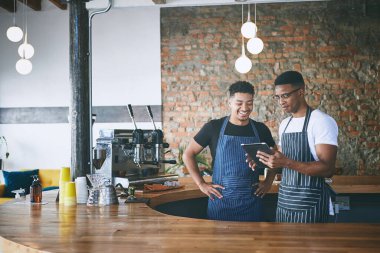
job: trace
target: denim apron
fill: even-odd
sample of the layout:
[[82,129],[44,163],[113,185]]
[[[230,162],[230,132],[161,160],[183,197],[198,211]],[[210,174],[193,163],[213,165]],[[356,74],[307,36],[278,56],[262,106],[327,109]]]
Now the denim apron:
[[222,185],[225,189],[216,188],[224,197],[220,199],[216,198],[213,200],[209,199],[207,214],[209,219],[231,221],[260,221],[262,214],[262,199],[254,195],[255,188],[252,186],[259,181],[259,174],[258,170],[252,171],[246,162],[245,152],[241,146],[242,143],[249,143],[260,142],[258,132],[252,120],[249,120],[255,135],[254,137],[244,136],[230,136],[224,134],[229,118],[227,116],[223,123],[219,136],[214,165],[212,183]]
[[[330,196],[329,191],[323,177],[311,176],[303,174],[288,168],[283,168],[281,182],[278,197],[278,204],[276,214],[276,222],[311,223],[327,222],[328,218],[329,204]],[[282,151],[285,156],[293,160],[303,162],[311,162],[315,161],[309,147],[307,129],[312,110],[308,107],[302,132],[284,133],[293,117],[291,117],[286,126],[281,138]]]

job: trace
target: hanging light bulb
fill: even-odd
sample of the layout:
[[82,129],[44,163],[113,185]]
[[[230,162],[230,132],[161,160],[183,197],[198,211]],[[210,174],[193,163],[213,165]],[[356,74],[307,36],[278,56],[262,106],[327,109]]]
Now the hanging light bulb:
[[23,58],[19,60],[18,60],[16,64],[16,68],[17,72],[23,75],[25,75],[29,74],[32,70],[32,63],[28,60]]
[[20,57],[22,57],[26,59],[30,59],[34,54],[34,48],[31,44],[25,43],[24,43],[20,45],[18,49],[18,54],[19,52]]
[[256,37],[249,39],[248,43],[247,44],[247,49],[250,53],[254,54],[258,54],[262,51],[264,47],[264,43],[263,42],[260,38]]
[[241,32],[244,37],[246,38],[250,38],[255,37],[257,29],[256,25],[252,22],[250,21],[246,21],[241,28]]
[[22,39],[23,35],[23,31],[17,26],[12,26],[7,29],[7,37],[10,41],[14,42],[18,42]]
[[244,38],[242,35],[242,54],[235,62],[235,69],[240,73],[245,74],[249,72],[252,67],[252,63],[250,59],[245,55]]
[[239,73],[244,74],[248,73],[252,67],[252,63],[250,59],[247,56],[243,55],[237,59],[235,63],[235,68]]
[[18,54],[19,54],[21,58],[28,59],[30,59],[34,54],[34,47],[30,44],[27,41],[27,32],[26,30],[24,43],[21,44],[18,49]]
[[13,42],[18,42],[22,39],[23,35],[23,32],[21,28],[17,26],[16,26],[15,22],[16,4],[16,0],[14,0],[14,5],[13,22],[13,26],[12,26],[8,28],[6,33],[9,40]]
[[[254,54],[258,54],[263,51],[264,45],[263,41],[259,38],[257,36],[257,26],[256,28],[256,32],[255,36],[250,39],[249,40],[247,44],[247,49],[250,53]],[[256,22],[256,3],[255,5],[255,24]]]
[[[250,5],[248,5],[248,14],[247,21],[242,25],[241,30],[242,35],[246,38],[252,38],[256,36],[257,27],[256,27],[255,23],[251,22],[250,17]],[[243,4],[242,6],[242,17],[243,15]]]

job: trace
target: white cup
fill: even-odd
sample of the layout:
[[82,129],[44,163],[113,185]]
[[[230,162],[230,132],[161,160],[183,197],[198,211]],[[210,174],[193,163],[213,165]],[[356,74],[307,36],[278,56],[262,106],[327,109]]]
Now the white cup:
[[87,203],[88,193],[88,191],[86,177],[79,177],[75,179],[76,187],[76,193],[77,202],[78,204],[82,204]]

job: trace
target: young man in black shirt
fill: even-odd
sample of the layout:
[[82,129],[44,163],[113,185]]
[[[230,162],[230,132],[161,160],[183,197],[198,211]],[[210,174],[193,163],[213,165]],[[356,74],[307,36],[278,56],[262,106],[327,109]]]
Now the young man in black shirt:
[[[190,143],[183,155],[183,159],[192,177],[202,192],[209,197],[207,214],[210,219],[218,220],[239,221],[262,221],[262,198],[270,188],[274,179],[275,173],[269,173],[264,182],[258,183],[259,175],[258,170],[251,170],[246,162],[245,152],[241,146],[242,143],[266,142],[270,147],[276,148],[275,143],[268,128],[263,123],[257,122],[249,118],[253,108],[254,87],[249,83],[242,80],[231,85],[229,89],[229,99],[230,115],[217,120],[213,120],[205,124]],[[198,166],[194,157],[203,150],[206,146],[210,147],[212,157],[213,173],[212,183],[206,183],[200,174]]]

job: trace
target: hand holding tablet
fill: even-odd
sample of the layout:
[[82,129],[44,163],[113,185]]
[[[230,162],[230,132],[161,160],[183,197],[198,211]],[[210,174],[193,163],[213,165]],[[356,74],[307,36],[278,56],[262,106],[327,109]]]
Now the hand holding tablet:
[[260,162],[258,157],[256,157],[257,153],[257,151],[261,151],[266,153],[269,154],[274,154],[274,151],[265,143],[252,143],[248,144],[241,144],[241,145],[246,152],[254,161],[258,167],[263,168],[264,168],[267,166]]

